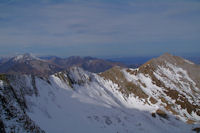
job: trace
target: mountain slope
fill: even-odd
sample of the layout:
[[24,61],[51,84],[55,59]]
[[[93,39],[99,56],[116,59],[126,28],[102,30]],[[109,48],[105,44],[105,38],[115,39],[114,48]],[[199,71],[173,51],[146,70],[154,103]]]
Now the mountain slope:
[[[43,77],[27,75],[1,75],[0,82],[0,118],[1,130],[5,130],[5,132],[10,132],[10,127],[12,127],[20,132],[45,132],[49,133],[62,132],[69,132],[78,133],[82,132],[109,133],[134,133],[132,132],[143,133],[149,132],[158,133],[164,132],[173,133],[189,133],[193,130],[199,130],[198,102],[199,95],[197,82],[192,79],[197,77],[189,76],[186,70],[184,70],[178,62],[189,65],[189,62],[170,55],[165,55],[150,61],[137,69],[130,69],[115,67],[107,71],[100,74],[96,74],[85,71],[78,67],[73,67],[65,71],[54,74],[48,77]],[[175,101],[182,101],[182,97],[187,100],[185,103],[196,107],[191,109],[193,113],[189,113],[189,108],[186,106],[181,106],[182,102]],[[177,91],[179,98],[175,98],[170,94],[177,94],[173,92],[169,92],[169,90]],[[11,117],[9,113],[17,110],[19,110],[11,114],[17,114]],[[166,58],[178,60],[170,62]],[[4,99],[10,102],[7,107]],[[27,119],[21,121],[21,116],[23,116]],[[191,67],[200,68],[190,63]],[[192,123],[197,124],[187,124],[186,121]],[[172,108],[168,110],[167,106]],[[176,80],[176,83],[171,82]],[[193,88],[196,91],[192,92]],[[172,110],[176,112],[174,114]]]
[[43,133],[44,131],[37,125],[33,122],[27,114],[26,111],[27,106],[25,100],[24,102],[24,97],[23,92],[20,94],[16,94],[20,92],[14,89],[16,89],[17,88],[13,88],[10,84],[8,80],[8,78],[12,78],[11,77],[7,75],[0,75],[0,132],[3,133],[13,133],[32,132]]
[[[120,91],[128,97],[132,94],[136,97],[138,97],[145,100],[144,103],[152,104],[160,107],[163,111],[168,112],[189,123],[200,123],[200,102],[199,104],[200,96],[200,88],[199,84],[200,78],[200,66],[196,65],[193,63],[179,57],[173,56],[169,54],[166,54],[158,58],[153,59],[143,65],[137,69],[126,69],[114,68],[103,73],[101,75],[107,79],[111,80],[116,83],[120,86]],[[116,80],[120,78],[124,80]]]

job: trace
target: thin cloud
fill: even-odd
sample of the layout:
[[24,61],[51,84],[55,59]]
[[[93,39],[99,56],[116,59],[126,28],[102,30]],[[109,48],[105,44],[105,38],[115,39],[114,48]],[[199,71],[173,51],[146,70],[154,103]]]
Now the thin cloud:
[[196,42],[200,42],[200,15],[199,17],[200,9],[200,3],[192,1],[190,2],[148,2],[125,2],[122,4],[117,3],[95,2],[69,2],[49,3],[47,1],[42,4],[27,4],[26,6],[18,4],[10,4],[0,9],[0,46],[6,45],[15,46],[31,46],[29,47],[38,46],[51,46],[90,45],[100,45],[105,46],[105,44],[121,44],[121,47],[138,44],[143,45],[151,45],[154,43],[166,44],[168,42],[182,42],[187,41]]

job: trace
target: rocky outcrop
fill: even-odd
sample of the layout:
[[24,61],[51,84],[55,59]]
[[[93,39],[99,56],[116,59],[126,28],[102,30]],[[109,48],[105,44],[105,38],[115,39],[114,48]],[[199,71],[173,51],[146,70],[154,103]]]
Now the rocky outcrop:
[[26,106],[26,101],[24,97],[23,91],[21,89],[17,90],[12,87],[9,80],[9,75],[0,75],[0,119],[0,132],[4,133],[17,133],[26,132],[35,133],[35,132],[39,133],[43,133],[44,131],[40,129],[40,127],[33,122],[26,113],[27,105]]

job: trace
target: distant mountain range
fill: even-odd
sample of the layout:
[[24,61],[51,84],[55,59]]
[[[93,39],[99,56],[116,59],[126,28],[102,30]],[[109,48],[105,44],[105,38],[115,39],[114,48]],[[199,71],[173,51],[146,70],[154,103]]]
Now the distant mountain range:
[[126,66],[121,63],[116,62],[112,61],[109,61],[101,59],[90,57],[71,56],[71,57],[66,58],[52,57],[46,58],[46,60],[52,63],[56,64],[62,68],[63,69],[68,68],[73,66],[77,66],[82,68],[87,71],[92,72],[93,72],[97,73],[102,72],[111,68],[114,66]]
[[31,54],[25,53],[27,54],[19,55],[14,57],[8,58],[2,58],[0,61],[0,73],[13,74],[24,74],[43,75],[41,76],[48,75],[53,74],[53,73],[65,70],[71,67],[76,66],[83,68],[83,69],[88,71],[97,73],[102,72],[111,68],[114,66],[126,66],[120,63],[109,61],[104,60],[90,57],[84,57],[74,56],[66,58],[60,58],[55,56],[43,57],[39,58]]

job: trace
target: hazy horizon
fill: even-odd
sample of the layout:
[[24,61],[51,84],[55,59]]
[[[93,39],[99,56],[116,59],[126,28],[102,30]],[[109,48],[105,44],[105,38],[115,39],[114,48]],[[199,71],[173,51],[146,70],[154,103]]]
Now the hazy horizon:
[[[133,56],[135,55],[129,56],[95,56],[85,55],[87,56],[76,55],[62,56],[50,54],[45,55],[39,54],[30,53],[26,52],[27,53],[20,53],[8,55],[0,56],[0,59],[6,58],[10,58],[15,57],[19,55],[30,54],[37,57],[44,59],[52,57],[64,58],[75,57],[87,58],[88,57],[100,59],[111,61],[122,62],[134,62],[136,63],[141,62],[145,63],[147,61],[153,59],[151,58],[156,58],[165,54],[165,53],[154,55],[142,55],[138,56],[138,55]],[[200,54],[198,53],[191,53],[193,54],[187,53],[180,54],[172,53],[168,53],[175,56],[180,56],[180,57],[188,59],[192,61],[200,60]],[[198,63],[199,65],[199,62],[195,62]]]

